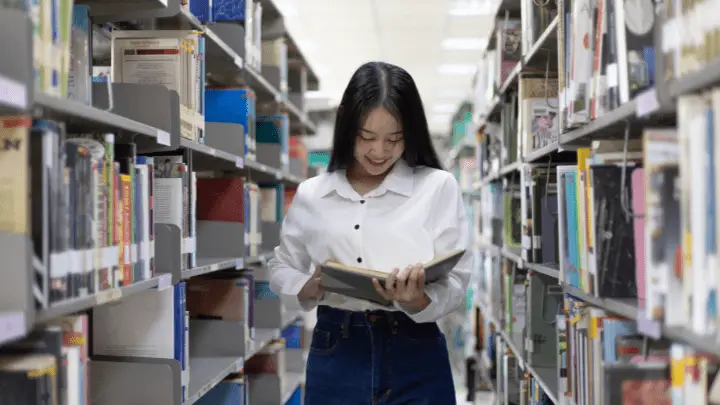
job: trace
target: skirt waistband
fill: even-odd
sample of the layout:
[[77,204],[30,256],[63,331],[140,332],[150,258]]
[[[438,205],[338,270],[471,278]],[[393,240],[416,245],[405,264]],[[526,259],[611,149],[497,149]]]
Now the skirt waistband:
[[366,326],[381,323],[385,323],[396,326],[407,325],[416,325],[417,323],[411,319],[408,315],[400,311],[375,310],[371,311],[353,311],[336,308],[324,305],[318,306],[317,315],[318,321],[327,322],[340,325],[357,326]]

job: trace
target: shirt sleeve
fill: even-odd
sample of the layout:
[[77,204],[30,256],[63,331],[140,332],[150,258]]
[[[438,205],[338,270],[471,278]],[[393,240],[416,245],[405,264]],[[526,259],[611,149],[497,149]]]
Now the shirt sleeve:
[[309,210],[311,206],[303,192],[303,185],[300,184],[286,216],[283,221],[280,236],[280,245],[274,249],[274,257],[268,261],[268,268],[270,272],[270,282],[271,290],[280,297],[282,303],[290,310],[300,310],[309,311],[318,305],[318,301],[299,301],[298,293],[311,277],[310,270],[312,262],[304,242],[305,238],[306,222],[310,216]]
[[430,223],[433,224],[434,253],[436,257],[458,250],[466,249],[466,252],[446,278],[437,281],[426,286],[425,291],[430,300],[430,304],[422,311],[414,312],[399,304],[395,304],[417,323],[434,322],[459,308],[465,301],[472,263],[472,255],[470,248],[469,221],[459,185],[454,177],[448,173],[437,193],[437,197],[430,213],[432,217]]

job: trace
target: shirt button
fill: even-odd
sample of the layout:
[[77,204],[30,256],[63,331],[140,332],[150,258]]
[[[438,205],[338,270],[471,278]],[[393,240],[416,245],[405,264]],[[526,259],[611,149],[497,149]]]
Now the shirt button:
[[362,263],[362,258],[358,257],[357,260],[358,263]]
[[354,227],[354,229],[357,229],[355,230],[359,229],[360,226],[356,224]]
[[363,204],[365,203],[365,200],[360,200],[360,203]]

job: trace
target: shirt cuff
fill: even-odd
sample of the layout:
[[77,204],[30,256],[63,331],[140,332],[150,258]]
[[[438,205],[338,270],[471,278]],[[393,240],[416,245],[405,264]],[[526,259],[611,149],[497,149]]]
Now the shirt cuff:
[[307,312],[315,308],[319,304],[320,300],[299,300],[298,295],[303,286],[310,280],[312,276],[308,274],[301,273],[292,278],[292,282],[287,284],[291,285],[287,290],[283,292],[283,298],[286,308],[293,310],[301,310]]
[[427,307],[420,311],[416,311],[396,301],[394,303],[395,307],[408,315],[411,319],[417,323],[428,323],[436,321],[436,309],[438,300],[436,292],[431,289],[426,289],[425,291],[430,301]]

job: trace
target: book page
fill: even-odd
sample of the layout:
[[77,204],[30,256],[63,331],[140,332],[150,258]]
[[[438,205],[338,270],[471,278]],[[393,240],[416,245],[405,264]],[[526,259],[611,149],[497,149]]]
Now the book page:
[[168,179],[166,178],[156,178],[155,183],[154,196],[155,222],[159,223],[176,225],[183,230],[183,208],[182,199],[183,191],[182,178],[176,178]]

